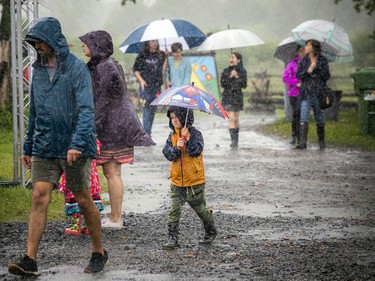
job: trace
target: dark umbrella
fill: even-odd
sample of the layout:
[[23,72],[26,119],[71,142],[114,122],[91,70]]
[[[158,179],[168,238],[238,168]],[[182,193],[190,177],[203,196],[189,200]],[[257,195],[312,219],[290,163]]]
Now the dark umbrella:
[[280,42],[277,47],[273,56],[278,59],[284,62],[285,64],[292,60],[296,54],[297,47],[299,46],[294,40],[292,37],[288,37]]

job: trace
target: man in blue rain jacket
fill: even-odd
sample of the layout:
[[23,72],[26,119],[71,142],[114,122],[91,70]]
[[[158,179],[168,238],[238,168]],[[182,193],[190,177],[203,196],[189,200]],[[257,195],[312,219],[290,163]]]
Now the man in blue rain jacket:
[[26,41],[33,46],[38,53],[33,72],[30,96],[30,108],[28,129],[23,150],[22,161],[25,167],[31,169],[32,195],[32,204],[30,212],[28,230],[27,255],[18,263],[13,263],[9,265],[8,269],[11,274],[26,276],[34,276],[39,275],[36,260],[38,249],[46,224],[48,207],[52,194],[52,189],[57,186],[62,173],[65,172],[67,189],[72,190],[85,218],[92,241],[93,251],[90,263],[85,269],[85,273],[94,273],[102,270],[108,258],[107,252],[102,248],[102,239],[100,215],[89,192],[91,162],[96,156],[96,136],[94,122],[94,112],[92,84],[89,72],[84,62],[70,52],[66,39],[62,33],[59,21],[54,18],[49,17],[38,20],[26,35]]

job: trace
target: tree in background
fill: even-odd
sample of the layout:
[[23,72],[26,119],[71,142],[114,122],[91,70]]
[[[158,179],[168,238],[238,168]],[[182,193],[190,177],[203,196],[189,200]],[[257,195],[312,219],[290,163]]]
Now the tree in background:
[[[368,12],[367,13],[370,17],[375,10],[375,0],[352,0],[354,5],[354,9],[359,13],[363,10]],[[370,38],[375,39],[375,29],[372,34],[371,36],[370,34]],[[343,0],[334,0],[335,4],[337,4]]]
[[0,4],[2,5],[2,14],[0,24],[0,112],[4,110],[10,102],[11,92],[10,74],[11,70],[11,57],[10,38],[11,34],[10,29],[10,0],[0,0]]

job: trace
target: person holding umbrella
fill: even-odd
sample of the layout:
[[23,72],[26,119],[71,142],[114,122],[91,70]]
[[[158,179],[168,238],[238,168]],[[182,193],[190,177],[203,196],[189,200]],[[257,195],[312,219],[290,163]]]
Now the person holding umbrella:
[[201,132],[193,126],[194,119],[193,110],[175,106],[169,106],[167,113],[169,120],[169,126],[172,130],[168,137],[163,149],[164,156],[171,162],[170,177],[171,179],[170,192],[171,203],[169,212],[168,229],[168,241],[163,245],[163,249],[170,250],[179,247],[178,239],[179,223],[183,205],[187,202],[193,209],[203,223],[205,231],[204,239],[199,244],[211,244],[218,234],[214,222],[212,212],[207,208],[204,194],[205,186],[205,178],[202,152],[203,154],[204,141]]
[[151,136],[153,122],[156,111],[156,107],[149,105],[156,98],[157,94],[161,92],[161,87],[165,79],[166,67],[166,56],[164,52],[160,50],[158,40],[151,40],[145,42],[142,50],[136,58],[133,68],[134,74],[139,82],[139,91],[143,114],[143,126],[147,133]]
[[247,71],[243,66],[242,59],[242,55],[236,52],[231,52],[229,59],[229,67],[225,68],[221,75],[221,85],[224,89],[222,97],[222,104],[225,109],[228,113],[229,119],[229,129],[231,140],[231,148],[238,148],[239,130],[239,113],[243,108],[243,96],[242,89],[247,87]]
[[324,116],[319,104],[318,96],[325,86],[330,77],[330,72],[327,58],[321,55],[321,43],[315,39],[306,40],[304,51],[305,49],[305,56],[299,64],[297,75],[297,79],[301,80],[301,88],[300,93],[301,97],[300,120],[300,134],[297,149],[306,149],[307,136],[308,132],[308,125],[310,114],[310,107],[312,107],[314,112],[314,117],[316,122],[318,139],[319,141],[319,149],[325,149],[325,142],[324,138],[325,134]]
[[110,56],[113,54],[113,46],[112,39],[109,33],[102,30],[88,32],[78,38],[83,42],[82,47],[84,53],[89,59],[87,65],[90,71],[94,92],[95,116],[95,125],[97,133],[97,137],[101,144],[101,149],[97,159],[97,164],[102,165],[104,176],[107,178],[111,211],[110,218],[102,218],[102,228],[113,229],[123,229],[122,204],[124,192],[124,187],[121,175],[121,164],[132,164],[134,161],[134,146],[150,146],[155,144],[143,128],[139,120],[129,95],[123,70],[117,61]]
[[300,91],[301,81],[296,78],[297,71],[298,69],[298,65],[302,58],[305,56],[304,49],[302,46],[297,45],[296,54],[292,60],[287,64],[283,73],[282,78],[284,82],[288,87],[288,93],[289,99],[292,109],[292,122],[291,126],[292,132],[292,139],[291,143],[294,147],[297,142],[299,137],[300,115],[300,98],[299,93]]

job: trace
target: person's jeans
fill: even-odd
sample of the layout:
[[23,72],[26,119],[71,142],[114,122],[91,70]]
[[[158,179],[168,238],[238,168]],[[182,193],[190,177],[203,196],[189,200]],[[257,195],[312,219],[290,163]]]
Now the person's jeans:
[[160,92],[160,88],[155,88],[147,87],[143,92],[139,86],[139,90],[140,98],[144,100],[144,102],[142,102],[143,120],[143,126],[146,132],[150,135],[151,135],[152,127],[154,119],[155,114],[157,110],[156,106],[151,106],[150,103],[155,99],[158,92]]
[[298,137],[298,133],[300,124],[300,108],[301,100],[300,96],[289,96],[290,103],[292,110],[292,136],[294,137]]
[[155,114],[156,112],[156,106],[145,105],[142,110],[143,110],[143,126],[146,132],[151,136],[151,132]]
[[301,101],[300,116],[300,120],[301,124],[303,122],[307,123],[309,122],[310,112],[310,107],[312,107],[314,113],[314,117],[317,125],[324,124],[324,119],[323,112],[320,108],[318,99],[316,95],[309,95],[306,97],[308,98]]

